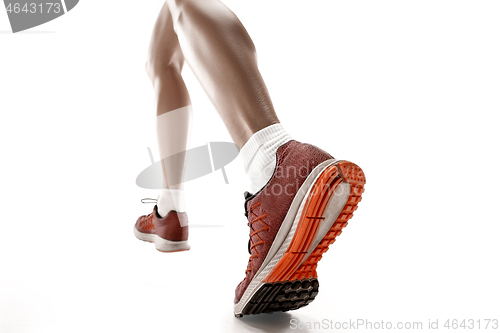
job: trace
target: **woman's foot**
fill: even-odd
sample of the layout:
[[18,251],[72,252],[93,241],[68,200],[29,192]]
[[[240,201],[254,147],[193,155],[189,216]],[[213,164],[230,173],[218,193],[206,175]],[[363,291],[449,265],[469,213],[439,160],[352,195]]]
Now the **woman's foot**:
[[189,250],[190,246],[188,243],[188,218],[185,212],[181,213],[171,210],[165,217],[161,217],[158,213],[156,204],[152,213],[139,217],[134,227],[134,233],[137,238],[144,241],[153,242],[155,245],[156,249],[162,252],[173,252]]
[[319,260],[347,224],[361,199],[364,190],[365,178],[362,169],[350,162],[335,160],[331,155],[314,146],[293,141],[289,141],[279,147],[276,153],[276,166],[273,174],[267,184],[255,194],[246,193],[245,209],[250,229],[249,253],[250,257],[245,274],[245,278],[236,289],[234,312],[235,316],[240,317],[244,315],[297,309],[307,305],[317,296],[319,286],[316,269]]

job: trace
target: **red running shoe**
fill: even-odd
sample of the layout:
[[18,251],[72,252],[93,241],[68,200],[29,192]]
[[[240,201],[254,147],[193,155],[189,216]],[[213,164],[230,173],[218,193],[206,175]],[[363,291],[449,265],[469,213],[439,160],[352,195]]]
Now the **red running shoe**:
[[188,241],[188,218],[186,213],[179,213],[172,210],[163,218],[157,213],[157,206],[155,205],[153,212],[150,214],[139,217],[134,227],[134,233],[137,238],[144,241],[153,242],[155,245],[156,249],[162,252],[173,252],[189,250],[190,248]]
[[364,190],[365,176],[360,167],[348,161],[339,161],[317,147],[295,141],[289,141],[277,149],[277,161],[273,176],[261,190],[253,195],[246,192],[245,210],[250,230],[249,251],[250,255],[245,279],[236,287],[234,313],[238,318],[245,315],[298,309],[311,303],[318,293],[317,264],[334,240],[339,236],[356,209]]

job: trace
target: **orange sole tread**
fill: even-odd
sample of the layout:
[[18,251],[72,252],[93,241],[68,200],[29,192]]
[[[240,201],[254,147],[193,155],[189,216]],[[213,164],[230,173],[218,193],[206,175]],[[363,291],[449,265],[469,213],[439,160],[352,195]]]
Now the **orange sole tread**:
[[[333,244],[342,231],[347,225],[347,221],[351,219],[361,199],[366,181],[363,170],[352,162],[342,161],[326,168],[317,179],[311,192],[308,197],[294,236],[288,248],[283,257],[266,277],[263,282],[292,281],[302,279],[317,278],[316,268],[324,253],[328,251],[329,245]],[[346,204],[331,228],[305,261],[304,260],[320,226],[316,221],[322,219],[322,215],[331,199],[335,190],[340,182],[348,182],[351,186],[351,192]]]

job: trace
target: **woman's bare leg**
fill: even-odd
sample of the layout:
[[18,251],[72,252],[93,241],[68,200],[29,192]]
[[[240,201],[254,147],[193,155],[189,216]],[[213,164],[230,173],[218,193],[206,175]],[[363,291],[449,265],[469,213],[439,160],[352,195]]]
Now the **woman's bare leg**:
[[157,97],[157,116],[165,113],[192,104],[186,87],[181,75],[181,73],[184,63],[184,57],[178,41],[177,36],[173,28],[173,21],[168,7],[165,3],[158,16],[153,32],[149,48],[148,61],[146,64],[146,70],[153,84]]
[[258,69],[255,48],[253,43],[246,30],[234,13],[218,0],[166,0],[172,15],[174,28],[179,40],[183,55],[222,118],[234,142],[241,148],[254,133],[270,125],[280,123],[275,112],[266,86]]
[[159,15],[154,28],[150,45],[148,61],[146,65],[146,69],[155,89],[157,106],[157,126],[158,144],[162,163],[165,186],[167,190],[162,192],[159,198],[158,207],[160,215],[165,215],[171,209],[178,210],[184,208],[172,206],[184,206],[178,202],[182,196],[183,183],[182,179],[185,168],[185,159],[165,159],[176,154],[184,154],[188,147],[192,115],[190,98],[181,74],[184,58],[178,42],[177,36],[173,29],[173,21],[167,5],[164,5]]
[[[186,105],[190,104],[188,92],[180,75],[185,58],[223,120],[235,144],[242,148],[243,163],[252,183],[251,188],[257,188],[268,178],[274,167],[275,161],[275,149],[292,138],[282,129],[273,107],[269,94],[258,68],[254,44],[238,18],[220,0],[167,0],[157,21],[151,44],[148,71],[157,92],[159,118],[164,111],[169,117]],[[179,182],[172,182],[173,178],[178,179],[179,172],[185,165],[164,165],[164,175],[171,187]],[[169,156],[176,146],[175,140],[168,140],[159,136],[160,149],[170,154],[162,154],[162,158]],[[181,120],[168,122],[175,125]],[[163,131],[159,129],[159,134],[173,131]],[[253,136],[257,132],[261,133],[257,136]],[[185,121],[186,127],[189,122]]]

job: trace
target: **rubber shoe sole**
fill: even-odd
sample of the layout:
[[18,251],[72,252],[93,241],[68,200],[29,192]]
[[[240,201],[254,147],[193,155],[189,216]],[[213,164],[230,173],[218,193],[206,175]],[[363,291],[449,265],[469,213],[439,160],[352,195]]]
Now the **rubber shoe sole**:
[[239,302],[234,307],[234,313],[237,318],[244,315],[293,310],[310,304],[315,298],[319,290],[316,268],[323,255],[342,232],[360,202],[366,180],[362,169],[353,162],[330,160],[322,163],[314,169],[299,190],[268,254],[272,257],[267,258],[248,286]]
[[187,240],[185,241],[172,241],[164,239],[159,236],[155,234],[143,233],[138,231],[134,225],[134,235],[139,239],[143,241],[154,243],[157,250],[161,252],[173,252],[186,251],[190,249],[190,245],[189,245]]

